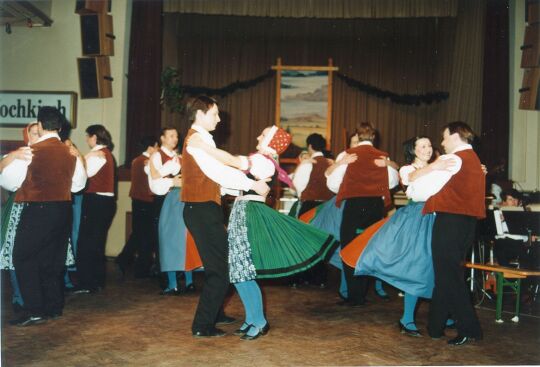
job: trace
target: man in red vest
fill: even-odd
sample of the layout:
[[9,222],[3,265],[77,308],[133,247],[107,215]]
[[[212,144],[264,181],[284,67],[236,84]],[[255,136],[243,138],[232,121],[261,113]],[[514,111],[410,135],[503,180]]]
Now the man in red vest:
[[439,338],[444,335],[445,323],[450,314],[455,320],[459,336],[447,342],[452,345],[460,345],[482,338],[482,331],[470,299],[469,293],[464,280],[464,270],[462,263],[468,250],[475,239],[475,230],[477,219],[485,218],[485,176],[479,159],[473,150],[471,144],[475,135],[469,126],[463,122],[453,122],[444,127],[442,146],[458,163],[451,177],[446,178],[442,189],[428,199],[423,210],[424,214],[436,213],[432,236],[432,252],[435,280],[435,284],[429,312],[428,333],[433,338]]
[[[192,135],[197,134],[205,143],[215,147],[215,143],[210,132],[214,130],[220,121],[218,107],[215,100],[206,96],[200,96],[193,99],[188,106],[189,118],[193,123],[186,137],[182,153],[182,186],[181,199],[185,204],[183,216],[186,226],[192,235],[194,239],[205,270],[205,278],[203,287],[192,326],[193,337],[219,337],[226,334],[215,326],[219,313],[229,286],[228,242],[221,205],[221,189],[227,189],[248,191],[253,190],[263,196],[269,191],[269,187],[264,180],[255,181],[250,179],[241,171],[225,165],[213,158],[201,149],[190,146],[188,142]],[[248,159],[244,156],[245,168],[248,168]]]
[[[345,205],[340,230],[340,240],[342,248],[352,241],[363,230],[384,217],[385,207],[391,204],[390,188],[396,187],[399,182],[397,170],[391,166],[387,153],[377,149],[372,145],[375,138],[375,128],[369,123],[361,123],[358,129],[359,144],[355,147],[346,150],[347,155],[356,158],[350,160],[346,159],[342,160],[338,157],[336,164],[337,168],[333,169],[327,178],[327,184],[330,190],[337,192],[336,206]],[[365,295],[367,291],[367,276],[354,276],[354,269],[343,263],[348,292],[348,299],[339,304],[355,307],[362,306],[365,302]],[[388,163],[383,167],[375,163],[382,158]]]
[[38,113],[38,129],[39,139],[32,146],[32,159],[28,161],[16,160],[1,173],[9,176],[10,188],[3,181],[3,186],[10,191],[16,191],[15,202],[25,204],[18,224],[13,253],[13,262],[24,301],[24,314],[10,323],[15,326],[28,326],[44,322],[49,318],[61,317],[64,305],[62,277],[71,227],[71,192],[78,192],[84,188],[86,181],[86,173],[81,160],[70,153],[69,148],[61,142],[58,133],[62,126],[64,119],[60,112],[54,107],[42,107]]

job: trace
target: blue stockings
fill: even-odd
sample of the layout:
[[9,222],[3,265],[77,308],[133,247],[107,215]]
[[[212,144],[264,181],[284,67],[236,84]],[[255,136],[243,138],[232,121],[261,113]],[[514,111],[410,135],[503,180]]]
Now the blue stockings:
[[234,284],[244,306],[246,318],[245,320],[245,324],[250,325],[254,325],[256,328],[251,327],[246,335],[252,336],[258,333],[259,329],[263,328],[267,322],[264,316],[262,294],[258,285],[254,279],[249,281],[241,282]]
[[402,317],[400,320],[401,324],[411,330],[417,330],[415,323],[414,315],[418,297],[412,295],[405,292],[404,301],[404,309]]

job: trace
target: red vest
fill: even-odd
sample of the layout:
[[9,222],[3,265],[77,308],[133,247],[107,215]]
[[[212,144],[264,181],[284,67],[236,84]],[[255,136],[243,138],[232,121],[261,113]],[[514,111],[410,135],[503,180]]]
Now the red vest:
[[319,156],[314,158],[316,162],[313,166],[309,179],[308,183],[305,189],[301,194],[301,201],[325,201],[331,199],[335,194],[327,188],[326,182],[325,171],[330,165],[329,161],[325,157]]
[[391,203],[389,188],[388,168],[384,167],[379,167],[375,165],[374,160],[382,157],[380,156],[388,157],[388,153],[379,150],[370,145],[360,145],[345,151],[349,154],[356,153],[358,158],[355,162],[348,164],[348,166],[338,192],[335,206],[340,207],[342,200],[357,197],[384,197],[385,207]]
[[42,202],[71,201],[71,192],[72,180],[75,169],[76,158],[69,153],[69,148],[56,138],[50,138],[32,145],[33,156],[32,161],[28,167],[27,175],[21,186],[16,193],[15,202]]
[[160,148],[159,151],[160,157],[161,155],[161,160],[162,164],[164,164],[168,161],[174,159],[168,155]]
[[113,156],[108,148],[102,148],[101,150],[105,155],[106,162],[100,169],[93,177],[88,178],[89,183],[85,193],[114,193],[114,186],[115,168]]
[[452,176],[448,182],[439,192],[428,199],[423,209],[424,214],[436,212],[440,212],[458,214],[475,217],[480,219],[485,217],[485,176],[481,168],[481,162],[472,148],[454,153],[462,159],[462,164],[461,168],[456,174]]
[[187,151],[187,142],[192,134],[197,132],[195,129],[190,129],[187,134],[182,152],[182,159],[181,163],[182,169],[182,174],[181,178],[182,182],[181,201],[188,202],[204,202],[213,201],[220,205],[221,201],[220,186],[205,175],[200,168],[193,157]]
[[129,195],[132,199],[138,200],[146,202],[153,202],[153,195],[149,187],[148,180],[148,176],[144,170],[144,168],[149,158],[141,154],[132,161],[131,168],[131,185]]

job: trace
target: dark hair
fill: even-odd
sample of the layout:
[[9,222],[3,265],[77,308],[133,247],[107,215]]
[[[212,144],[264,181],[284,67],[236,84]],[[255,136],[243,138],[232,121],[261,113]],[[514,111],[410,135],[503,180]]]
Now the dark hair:
[[178,129],[175,127],[169,125],[164,127],[160,130],[160,137],[163,136],[165,136],[166,132],[170,130],[175,130],[179,136],[179,134]]
[[57,108],[50,106],[44,106],[39,109],[37,117],[38,122],[42,123],[42,129],[50,131],[60,131],[65,120],[63,116]]
[[456,121],[448,124],[443,128],[443,130],[448,129],[450,134],[458,133],[460,137],[461,140],[470,144],[473,142],[475,135],[469,125],[464,122],[460,121]]
[[326,141],[324,137],[320,134],[316,133],[312,133],[314,134],[311,134],[307,137],[306,142],[307,146],[311,145],[312,149],[316,151],[320,151],[321,152],[325,150],[326,146]]
[[364,141],[368,141],[373,142],[375,138],[375,129],[371,123],[367,122],[362,122],[357,129],[357,132],[359,139],[360,142]]
[[522,200],[522,196],[520,192],[514,189],[513,189],[506,191],[502,191],[500,195],[502,201],[506,201],[508,196],[511,196],[521,202]]
[[62,142],[64,142],[68,139],[70,138],[72,128],[71,124],[68,119],[64,116],[62,114],[62,126],[59,132],[59,136]]
[[208,96],[200,95],[189,100],[187,104],[188,118],[190,122],[195,121],[196,114],[199,109],[204,113],[211,109],[213,105],[217,104],[216,100]]
[[104,145],[110,150],[113,151],[114,145],[112,142],[112,138],[110,134],[104,126],[99,124],[95,124],[87,127],[85,131],[89,136],[97,136],[96,142],[97,144]]
[[403,148],[405,160],[407,164],[409,164],[413,163],[416,157],[415,150],[416,146],[416,142],[421,139],[430,139],[426,136],[416,136],[407,140],[403,143]]
[[141,151],[145,151],[149,148],[147,147],[154,147],[158,142],[155,136],[144,136],[139,142],[139,147]]

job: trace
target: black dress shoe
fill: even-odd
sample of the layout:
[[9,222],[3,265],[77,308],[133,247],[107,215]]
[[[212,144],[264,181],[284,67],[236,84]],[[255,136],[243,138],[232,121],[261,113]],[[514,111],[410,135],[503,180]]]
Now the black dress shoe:
[[196,338],[201,338],[220,337],[227,335],[224,331],[216,328],[210,328],[210,329],[194,331],[192,335]]
[[[398,322],[399,328],[401,333],[404,334],[415,337],[421,337],[422,335],[419,330],[412,329],[408,328],[399,321]],[[413,324],[415,323],[411,322],[406,325],[412,324],[415,325]]]
[[387,294],[382,294],[382,295],[376,292],[375,292],[377,296],[381,299],[386,302],[390,301],[390,296]]
[[481,340],[481,338],[470,337],[466,336],[461,336],[459,335],[453,339],[449,340],[447,343],[450,345],[463,345],[465,344],[474,342],[478,340]]
[[21,326],[19,327],[30,326],[44,323],[48,320],[40,316],[24,316],[10,321],[9,324],[15,326]]
[[249,324],[244,323],[241,327],[233,332],[233,335],[237,336],[241,336],[245,334],[249,329],[252,326]]
[[163,296],[177,296],[181,294],[181,291],[177,289],[179,288],[174,288],[172,289],[166,289],[160,292],[159,294]]
[[228,325],[237,322],[237,319],[234,318],[229,316],[223,315],[216,320],[216,325]]
[[[263,328],[259,329],[258,333],[252,336],[247,334],[244,335],[239,338],[242,340],[253,340],[258,338],[267,334],[270,328],[268,321],[265,326]],[[256,326],[252,325],[251,324],[248,328],[248,332],[250,328],[256,328]]]

